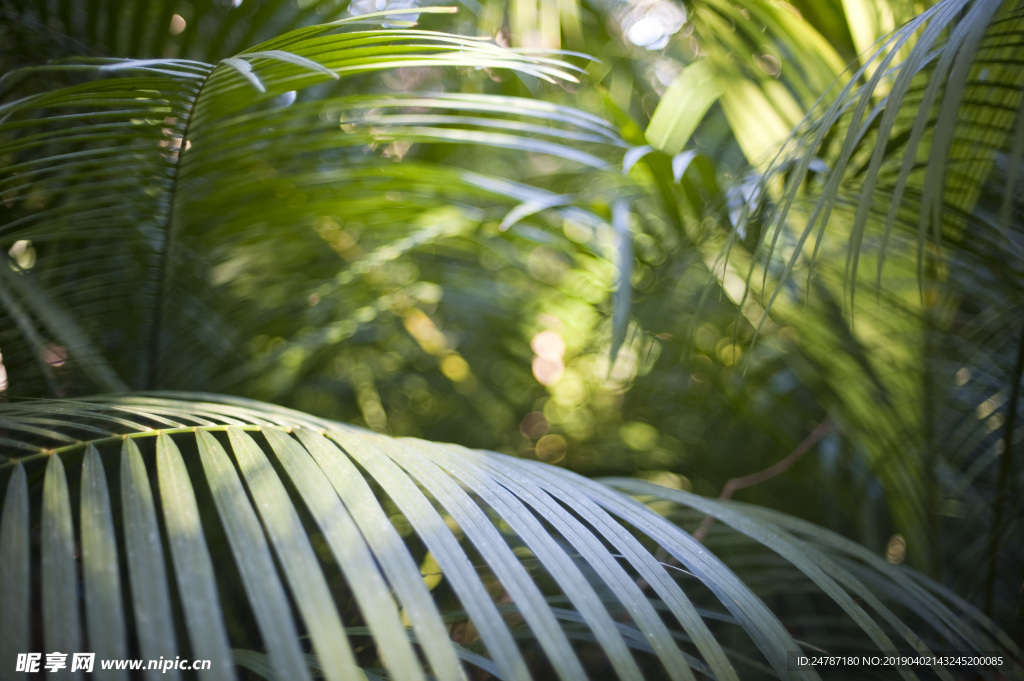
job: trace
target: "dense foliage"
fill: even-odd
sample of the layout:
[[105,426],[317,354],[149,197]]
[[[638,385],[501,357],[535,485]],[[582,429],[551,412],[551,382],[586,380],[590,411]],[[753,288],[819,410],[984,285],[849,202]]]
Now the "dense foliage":
[[[1017,0],[771,2],[767,0],[467,2],[456,12],[398,2],[0,2],[0,385],[9,404],[0,405],[0,599],[0,665],[22,650],[91,649],[113,656],[191,654],[271,678],[371,676],[459,678],[464,661],[482,678],[598,676],[610,666],[621,678],[752,678],[796,674],[785,655],[799,649],[1021,651],[1023,555],[1019,396],[1024,369],[1024,163],[1024,6]],[[377,435],[369,431],[485,449],[512,457]],[[63,617],[59,597],[82,605]]]

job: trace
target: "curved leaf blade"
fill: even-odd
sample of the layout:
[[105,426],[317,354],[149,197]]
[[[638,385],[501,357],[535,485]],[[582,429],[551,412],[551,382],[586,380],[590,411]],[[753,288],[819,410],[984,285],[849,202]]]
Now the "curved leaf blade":
[[197,434],[199,453],[210,488],[261,632],[267,647],[271,664],[280,678],[288,678],[302,681],[310,678],[298,641],[298,636],[284,589],[279,578],[261,526],[230,460],[220,443],[208,432],[200,430]]
[[298,608],[305,622],[322,669],[328,679],[339,681],[356,676],[359,672],[347,637],[315,554],[287,492],[264,453],[248,434],[236,427],[229,427],[227,432],[237,461],[254,500],[264,526],[287,578]]
[[[147,471],[138,447],[132,439],[125,438],[120,454],[120,475],[127,568],[131,586],[135,630],[141,653],[149,659],[176,657],[178,648],[168,589],[169,584],[157,515]],[[151,681],[157,678],[156,670],[146,670],[146,677]],[[181,678],[177,669],[169,669],[169,679]]]
[[17,654],[29,651],[30,631],[30,607],[31,583],[29,541],[29,494],[24,466],[17,465],[10,477],[6,488],[0,524],[0,599],[5,605],[0,614],[0,664],[5,669],[15,669]]
[[[82,467],[82,482],[80,506],[82,558],[88,638],[91,650],[101,659],[123,659],[127,657],[126,632],[117,547],[109,493],[103,464],[95,447],[89,446]],[[123,670],[100,670],[95,673],[100,678],[122,679],[127,677]]]
[[[42,543],[41,573],[44,638],[48,651],[73,653],[82,650],[82,641],[75,554],[75,545],[70,496],[65,470],[60,457],[53,455],[47,464],[43,489],[43,511],[41,523]],[[72,678],[80,678],[80,673],[69,673]]]
[[157,436],[157,470],[164,523],[167,531],[179,594],[187,624],[193,658],[211,660],[211,669],[200,671],[200,678],[211,681],[234,678],[231,655],[220,605],[213,566],[202,528],[202,523],[190,478],[177,445],[166,433],[160,432]]

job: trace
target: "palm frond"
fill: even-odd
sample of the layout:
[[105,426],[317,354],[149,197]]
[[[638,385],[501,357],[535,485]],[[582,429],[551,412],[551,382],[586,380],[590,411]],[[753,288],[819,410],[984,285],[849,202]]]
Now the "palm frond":
[[[613,669],[618,678],[738,678],[735,668],[761,658],[778,677],[818,678],[812,669],[794,670],[791,655],[817,645],[811,631],[795,641],[769,603],[728,565],[671,522],[611,488],[538,463],[448,445],[389,438],[273,406],[210,395],[152,394],[3,405],[5,498],[0,528],[4,632],[22,632],[0,640],[4,663],[36,643],[28,634],[40,625],[47,648],[78,650],[86,639],[101,659],[136,654],[153,658],[185,655],[214,661],[210,678],[233,677],[232,648],[262,649],[277,678],[307,678],[312,665],[333,679],[382,665],[393,678],[421,678],[427,668],[441,678],[463,678],[462,660],[489,660],[500,678],[528,678],[547,666],[561,679],[576,679]],[[713,515],[770,551],[846,613],[836,619],[863,651],[1002,650],[1017,656],[1020,652],[983,617],[941,588],[817,527],[776,514],[724,505],[635,481],[617,481],[617,486]],[[452,643],[449,617],[478,632],[479,642]],[[84,617],[67,610],[79,588],[85,589]],[[25,595],[43,599],[42,620],[36,621]],[[603,663],[579,643],[590,638],[601,645]],[[657,545],[684,569],[667,566],[651,552]],[[444,583],[421,573],[420,563],[436,565]],[[801,589],[795,577],[774,589]],[[76,545],[81,547],[81,577],[76,573]],[[369,635],[372,647],[354,641]],[[125,636],[130,622],[138,638]]]
[[[504,211],[531,197],[506,180],[488,182],[476,173],[452,171],[441,147],[452,144],[548,154],[581,168],[604,169],[623,144],[610,126],[585,112],[514,97],[473,94],[366,95],[357,74],[420,67],[436,82],[443,67],[506,68],[547,80],[573,78],[571,65],[542,56],[516,53],[481,40],[422,30],[364,29],[363,18],[296,30],[215,64],[181,60],[92,60],[47,69],[77,83],[0,104],[2,151],[10,161],[0,184],[8,215],[0,235],[6,248],[28,243],[39,256],[29,269],[21,268],[3,300],[8,318],[19,321],[15,332],[2,339],[9,366],[29,368],[48,342],[70,356],[57,379],[58,392],[82,392],[66,374],[84,366],[83,381],[114,389],[123,384],[197,386],[196,377],[238,376],[238,346],[258,335],[272,308],[295,306],[338,276],[350,278],[374,269],[374,261],[349,266],[332,245],[338,223],[391,214],[389,232],[377,229],[362,245],[380,244],[380,260],[391,260],[401,248],[411,249],[453,235],[452,214],[465,226],[479,221],[480,205]],[[316,272],[316,285],[267,302],[266,310],[240,317],[218,282],[248,256],[273,264],[263,276],[286,278],[297,269]],[[37,393],[42,379],[27,372],[11,378],[12,393]],[[414,144],[422,161],[398,166],[388,157],[406,153]],[[576,208],[586,221],[600,224],[609,220]],[[572,213],[572,199],[567,196],[560,211]],[[178,358],[190,357],[183,374]],[[207,348],[200,362],[192,350]],[[54,373],[44,360],[43,375]]]
[[[778,323],[799,324],[805,335],[804,350],[822,371],[843,411],[848,432],[855,435],[892,496],[890,504],[899,526],[921,550],[913,559],[936,575],[970,555],[974,561],[992,562],[991,550],[973,542],[949,552],[941,533],[976,537],[994,523],[993,536],[1006,537],[1001,508],[1008,488],[1016,488],[1019,476],[994,466],[1001,437],[1015,437],[1002,426],[1010,406],[1000,400],[1020,392],[1014,370],[1021,331],[1014,320],[1021,303],[1020,196],[1018,133],[1024,81],[1019,36],[1021,5],[1015,2],[963,3],[940,2],[884,39],[836,98],[811,115],[763,178],[742,223],[724,245],[725,258],[747,278],[737,303],[758,305],[760,324],[771,315]],[[948,385],[961,386],[983,364],[970,407]],[[1000,319],[997,334],[981,339],[973,329]],[[990,521],[967,520],[959,509],[969,503]],[[986,400],[1000,401],[997,407],[978,417]],[[874,291],[873,300],[861,301],[863,288]]]
[[[769,307],[807,248],[813,258],[823,248],[832,212],[852,216],[847,238],[846,265],[850,296],[856,289],[859,258],[871,243],[876,261],[876,287],[881,284],[891,239],[899,232],[918,236],[918,275],[922,277],[927,244],[957,243],[992,225],[971,217],[987,180],[1000,181],[999,195],[1004,212],[1019,194],[1015,171],[992,178],[997,160],[1012,169],[1020,165],[1020,153],[1015,153],[1023,73],[1019,45],[1020,4],[994,1],[967,4],[951,0],[937,4],[895,32],[872,58],[879,66],[869,78],[863,66],[832,104],[809,117],[807,129],[792,139],[793,146],[781,152],[768,181],[784,182],[784,188],[770,214],[756,247],[766,262],[772,262],[789,223],[806,219],[805,227],[791,232],[796,243],[780,260],[769,297]],[[905,60],[895,61],[901,49],[913,45]]]
[[[91,56],[157,59],[177,57],[217,61],[277,35],[314,23],[349,18],[349,2],[334,0],[316,0],[297,6],[286,2],[274,1],[243,6],[242,2],[217,3],[139,2],[132,0],[101,0],[82,6],[71,3],[6,0],[0,8],[0,23],[6,30],[8,42],[0,53],[0,59],[8,59],[16,64],[35,59],[35,64],[50,58]],[[41,51],[45,59],[37,59]]]

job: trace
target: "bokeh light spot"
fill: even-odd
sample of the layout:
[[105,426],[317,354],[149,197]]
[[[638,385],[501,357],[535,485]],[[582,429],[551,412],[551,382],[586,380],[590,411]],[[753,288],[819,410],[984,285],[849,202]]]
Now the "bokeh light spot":
[[30,240],[17,240],[11,247],[8,252],[9,255],[18,268],[25,270],[31,269],[36,264],[36,250]]
[[170,22],[169,31],[171,35],[180,35],[185,29],[188,23],[180,14],[173,14]]
[[555,434],[549,434],[544,436],[538,441],[535,449],[537,457],[541,460],[549,464],[556,463],[565,457],[567,446],[566,440],[562,436]]
[[638,451],[646,451],[654,448],[657,444],[659,436],[659,431],[652,425],[638,421],[628,421],[620,426],[619,431],[620,439],[631,449]]
[[906,551],[907,547],[905,539],[901,534],[894,534],[889,541],[886,550],[886,560],[892,564],[899,564],[904,562],[906,558]]
[[466,380],[470,375],[470,368],[465,359],[455,353],[447,356],[441,361],[440,366],[441,371],[446,377],[455,382],[460,382]]
[[548,360],[556,360],[561,362],[566,349],[564,340],[559,332],[552,330],[546,330],[535,335],[531,341],[531,348],[538,357]]
[[739,362],[742,355],[742,349],[737,345],[732,343],[731,339],[723,339],[719,344],[717,348],[717,355],[722,364],[726,366],[731,366]]
[[545,435],[550,429],[547,419],[542,412],[534,411],[524,416],[520,423],[519,428],[524,437],[533,440]]
[[565,371],[565,367],[561,358],[553,359],[537,356],[532,363],[532,371],[537,381],[543,385],[548,386],[556,384],[562,377]]
[[630,4],[630,8],[622,18],[622,29],[627,40],[637,46],[652,50],[660,50],[668,44],[669,39],[683,27],[687,17],[686,9],[672,0],[641,0]]

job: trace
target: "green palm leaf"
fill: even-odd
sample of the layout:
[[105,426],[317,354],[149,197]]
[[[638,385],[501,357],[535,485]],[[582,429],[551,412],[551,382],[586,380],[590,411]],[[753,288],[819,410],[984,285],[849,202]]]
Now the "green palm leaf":
[[[1016,141],[1024,73],[1016,38],[1020,20],[1019,3],[998,1],[970,3],[948,0],[938,3],[889,37],[871,60],[880,62],[872,74],[863,66],[833,103],[808,118],[808,129],[793,137],[794,146],[781,152],[772,176],[785,180],[785,188],[759,242],[759,251],[770,262],[791,218],[790,212],[806,200],[816,161],[826,160],[820,191],[810,191],[811,204],[794,222],[807,215],[805,228],[793,232],[796,248],[781,263],[768,305],[781,293],[781,285],[805,255],[804,247],[814,243],[810,258],[822,250],[832,212],[854,216],[848,231],[847,266],[851,297],[856,287],[858,263],[870,230],[878,230],[876,287],[881,284],[890,239],[898,227],[918,236],[918,275],[923,275],[925,244],[950,239],[958,243],[968,228],[983,229],[985,224],[970,217],[997,158],[1005,155],[1009,169],[1021,164]],[[1001,205],[1013,205],[1018,188],[1013,172],[1001,184]],[[912,45],[908,56],[899,62],[900,50]]]
[[[366,95],[358,75],[392,69],[455,67],[505,68],[546,80],[573,80],[571,65],[539,55],[514,53],[482,40],[422,30],[363,29],[368,16],[293,31],[213,65],[195,61],[86,59],[71,65],[42,67],[48,75],[73,83],[0,104],[0,152],[8,161],[0,188],[8,213],[0,237],[7,250],[28,243],[39,260],[8,275],[0,303],[14,327],[2,338],[13,394],[38,392],[47,380],[53,392],[82,391],[84,382],[107,390],[162,385],[197,387],[251,380],[253,368],[238,357],[239,345],[269,331],[265,325],[316,291],[338,302],[337,289],[408,250],[455,236],[479,223],[479,206],[508,208],[533,199],[530,188],[453,169],[422,152],[420,163],[397,164],[366,149],[481,145],[493,149],[548,154],[581,168],[604,169],[623,144],[608,125],[585,112],[515,97],[474,94]],[[271,268],[262,275],[288,280],[297,271],[311,271],[316,278],[286,287],[258,313],[231,303],[226,298],[252,295],[243,282],[220,286],[225,271]],[[376,222],[361,247],[379,246],[368,260],[342,269],[334,241],[338,222],[368,220]],[[608,220],[576,208],[585,221],[600,224]],[[389,212],[388,228],[376,223]],[[46,359],[56,351],[68,361]]]
[[[1009,402],[1001,399],[1019,394],[1020,327],[1016,323],[1024,289],[1019,243],[1021,88],[1024,82],[1019,36],[1020,2],[965,3],[949,0],[936,4],[880,42],[836,98],[813,111],[765,176],[744,221],[723,247],[735,269],[747,274],[747,289],[734,300],[759,303],[756,325],[773,316],[776,322],[801,325],[807,340],[803,346],[831,385],[848,426],[893,498],[889,503],[900,527],[921,550],[912,560],[938,574],[947,562],[987,563],[1000,543],[1009,541],[1006,518],[1013,514],[1007,490],[1015,487],[1011,458],[997,468],[992,450],[1013,451],[996,440],[1014,437]],[[959,538],[991,533],[994,543],[947,551],[940,534],[952,527]],[[970,522],[942,508],[946,498],[972,509]],[[945,390],[968,380],[981,365],[966,404],[963,390]],[[977,579],[964,577],[966,590],[979,589]],[[864,286],[876,293],[871,301],[860,300]]]
[[[311,665],[330,677],[358,674],[357,667],[382,667],[394,678],[418,678],[424,663],[441,678],[463,678],[461,659],[482,655],[501,678],[531,678],[547,663],[563,680],[597,675],[601,667],[573,641],[589,631],[618,678],[735,678],[750,654],[765,660],[777,676],[817,678],[812,670],[794,671],[787,655],[816,643],[794,640],[766,602],[736,572],[671,522],[606,486],[542,464],[447,445],[392,439],[276,407],[227,398],[156,394],[2,406],[2,420],[9,439],[24,445],[0,470],[6,480],[0,558],[11,594],[42,591],[44,645],[57,650],[78,650],[87,638],[100,659],[134,653],[124,622],[137,623],[139,654],[211,659],[210,679],[233,677],[231,648],[265,646],[266,658],[239,657],[250,670],[266,665],[277,678],[305,678]],[[712,515],[772,552],[847,613],[835,621],[863,634],[852,639],[865,651],[957,649],[1020,652],[985,619],[934,585],[918,586],[918,578],[819,528],[778,515],[720,504],[634,481],[615,483],[638,494],[659,496]],[[66,616],[68,603],[77,603],[74,545],[83,545],[84,618]],[[451,616],[480,632],[479,644],[454,645],[444,621]],[[0,618],[7,632],[32,617],[22,599],[12,597]],[[434,557],[448,587],[427,586],[418,564],[425,551]],[[184,614],[178,625],[169,625],[165,575],[175,575],[170,604]],[[686,570],[669,569],[650,552],[656,544]],[[4,640],[5,662],[25,640]],[[42,415],[60,423],[44,433],[35,425]],[[120,457],[120,488],[106,484]],[[896,614],[901,607],[919,615],[912,625]],[[25,539],[39,532],[41,547],[29,549]],[[368,633],[374,646],[355,643]],[[41,569],[17,569],[27,560]],[[125,546],[126,563],[113,556]],[[790,581],[773,585],[784,594]],[[564,598],[569,609],[551,607]]]

